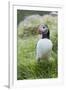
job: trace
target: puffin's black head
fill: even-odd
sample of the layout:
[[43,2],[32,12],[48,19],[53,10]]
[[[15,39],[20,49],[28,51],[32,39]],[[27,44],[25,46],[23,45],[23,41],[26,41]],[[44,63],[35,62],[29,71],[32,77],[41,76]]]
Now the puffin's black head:
[[43,24],[39,26],[39,30],[38,28],[40,34],[42,34],[42,39],[47,38],[49,39],[50,37],[50,33],[49,29],[47,25],[43,25]]

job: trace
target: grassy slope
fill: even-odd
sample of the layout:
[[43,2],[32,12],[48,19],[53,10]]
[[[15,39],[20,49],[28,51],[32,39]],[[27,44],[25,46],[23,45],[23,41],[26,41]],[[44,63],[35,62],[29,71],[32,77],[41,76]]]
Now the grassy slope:
[[[57,22],[58,24],[57,20],[58,22],[57,18],[58,20],[57,16],[55,17],[53,17],[49,15],[45,15],[41,17],[36,15],[33,15],[26,18],[26,19],[19,24],[18,29],[18,43],[16,44],[18,44],[17,48],[18,46],[17,59],[17,75],[18,73],[17,78],[18,80],[25,79],[34,79],[49,78],[54,78],[58,77],[58,71],[56,70],[58,70],[57,66],[58,68],[57,50],[58,38],[57,31],[58,33],[57,26],[58,25]],[[42,23],[46,23],[48,25],[50,32],[50,37],[52,41],[53,45],[53,49],[51,55],[49,59],[50,59],[49,61],[45,60],[42,61],[44,62],[37,63],[36,60],[36,46],[38,39],[38,34],[36,34],[35,30],[38,30],[35,28],[37,28],[39,24],[41,24]],[[20,12],[19,16],[20,15],[20,13],[22,18],[22,14]],[[34,35],[33,33],[34,31]]]
[[25,79],[33,79],[48,78],[54,78],[58,76],[57,69],[57,52],[56,54],[53,50],[52,53],[50,59],[49,57],[50,61],[44,60],[43,62],[37,63],[36,61],[36,57],[35,59],[36,55],[35,57],[36,53],[36,44],[38,40],[38,36],[36,34],[35,36],[31,36],[23,38],[22,39],[18,38],[18,49],[17,58],[18,56],[17,63],[18,61],[17,70],[17,78],[18,80]]

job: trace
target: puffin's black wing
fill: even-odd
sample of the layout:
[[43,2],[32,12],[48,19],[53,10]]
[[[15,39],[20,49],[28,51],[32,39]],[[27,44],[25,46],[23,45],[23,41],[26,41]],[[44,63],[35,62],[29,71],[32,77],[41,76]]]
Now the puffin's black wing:
[[49,40],[50,38],[50,32],[48,28],[47,37]]

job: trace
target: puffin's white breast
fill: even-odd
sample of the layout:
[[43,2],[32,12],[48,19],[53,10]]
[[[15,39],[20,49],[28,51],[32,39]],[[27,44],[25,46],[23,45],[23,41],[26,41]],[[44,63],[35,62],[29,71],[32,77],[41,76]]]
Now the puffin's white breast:
[[50,40],[46,38],[42,39],[40,39],[37,44],[37,50],[41,53],[45,54],[52,50],[52,44],[51,40]]

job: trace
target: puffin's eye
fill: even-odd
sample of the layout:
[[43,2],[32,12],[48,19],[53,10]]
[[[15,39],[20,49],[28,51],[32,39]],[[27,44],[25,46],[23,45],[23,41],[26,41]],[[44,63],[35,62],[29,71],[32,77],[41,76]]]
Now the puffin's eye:
[[43,30],[45,28],[43,25]]

